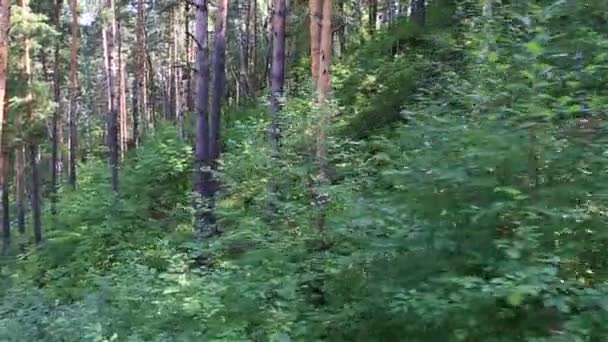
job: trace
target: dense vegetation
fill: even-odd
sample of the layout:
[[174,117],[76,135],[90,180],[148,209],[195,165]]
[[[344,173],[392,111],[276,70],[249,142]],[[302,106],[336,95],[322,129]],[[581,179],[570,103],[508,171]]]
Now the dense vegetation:
[[[268,133],[274,108],[265,84],[237,103],[230,76],[222,126],[223,152],[214,172],[219,180],[214,210],[220,233],[202,238],[195,230],[198,206],[193,201],[194,113],[186,111],[183,126],[172,116],[156,121],[153,132],[143,135],[138,147],[126,152],[119,171],[120,189],[113,192],[106,148],[94,138],[105,124],[92,114],[85,116],[86,159],[78,164],[77,187],[61,186],[54,211],[45,201],[53,192],[43,192],[44,241],[36,245],[31,242],[29,218],[25,235],[15,234],[2,257],[0,285],[0,341],[599,341],[608,340],[608,249],[608,160],[604,119],[608,106],[608,90],[604,76],[608,71],[608,9],[604,0],[572,1],[468,1],[436,0],[427,2],[422,26],[415,14],[401,13],[375,29],[350,29],[332,66],[332,99],[325,108],[314,102],[307,37],[300,33],[305,5],[290,2],[287,40],[292,42],[287,65],[287,87],[280,108],[281,145],[277,155]],[[319,165],[314,155],[319,122],[326,124],[328,183],[321,185],[328,196],[323,229],[314,224],[319,215],[315,195]],[[83,88],[82,107],[94,114],[95,70],[85,62],[80,67]],[[81,59],[95,63],[93,33],[86,33]],[[228,27],[228,64],[238,63],[238,46],[229,46],[234,27]],[[358,4],[336,3],[344,19],[353,14]],[[37,85],[35,96],[49,100],[43,86]],[[11,201],[11,219],[18,210]]]

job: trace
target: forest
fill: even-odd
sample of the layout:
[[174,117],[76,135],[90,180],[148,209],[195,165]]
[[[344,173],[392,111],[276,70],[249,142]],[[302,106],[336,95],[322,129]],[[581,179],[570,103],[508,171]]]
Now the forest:
[[608,0],[21,0],[0,0],[0,341],[89,342],[248,341],[567,342],[608,341],[608,186]]

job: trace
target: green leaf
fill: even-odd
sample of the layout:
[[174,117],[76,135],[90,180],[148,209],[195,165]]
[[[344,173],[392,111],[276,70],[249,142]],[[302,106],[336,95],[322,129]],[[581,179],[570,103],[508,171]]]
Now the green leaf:
[[532,41],[526,44],[526,46],[528,51],[534,55],[537,56],[543,53],[544,50],[543,47],[538,44],[538,42],[534,41]]

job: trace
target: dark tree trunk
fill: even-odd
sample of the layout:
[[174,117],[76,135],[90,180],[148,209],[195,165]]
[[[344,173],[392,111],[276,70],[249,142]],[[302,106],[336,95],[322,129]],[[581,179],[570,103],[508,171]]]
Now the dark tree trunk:
[[[29,152],[29,164],[31,175],[31,189],[30,193],[34,235],[36,244],[41,243],[42,239],[41,207],[40,200],[40,182],[38,170],[38,146],[33,135],[28,138],[29,142],[28,146]],[[27,86],[27,91],[25,100],[26,111],[28,115],[30,128],[35,125],[36,119],[33,109],[33,97],[31,92],[32,82],[32,78],[30,54],[30,40],[28,36],[25,36],[23,62],[23,67],[25,74]],[[29,10],[28,0],[22,0],[21,5],[24,12]]]
[[213,63],[213,94],[211,100],[210,115],[211,113],[210,146],[211,157],[215,164],[220,155],[221,151],[220,131],[221,127],[221,105],[224,95],[226,79],[225,68],[226,42],[227,19],[228,5],[228,0],[219,0],[217,12],[215,20],[215,30],[214,51],[212,65]]
[[138,81],[137,77],[134,77],[132,82],[132,108],[133,114],[132,118],[133,124],[132,129],[133,143],[135,147],[138,147],[140,143],[139,127],[140,119],[140,110],[138,101],[140,94],[139,95]]
[[207,26],[208,26],[208,17],[207,0],[197,0],[195,20],[196,33],[196,84],[195,110],[197,115],[196,124],[194,187],[195,226],[198,238],[205,238],[216,233],[212,225],[214,220],[211,208],[212,185],[211,181],[210,148],[209,119],[208,105],[209,99],[209,72]]
[[70,129],[70,157],[69,161],[70,165],[70,174],[69,181],[72,188],[76,187],[77,174],[76,168],[76,164],[78,149],[78,111],[77,111],[79,91],[78,72],[79,34],[79,17],[78,0],[71,0],[70,5],[72,13],[71,35],[71,50],[70,73],[71,89],[69,127]]
[[248,98],[250,95],[249,67],[248,69],[249,61],[250,30],[250,24],[252,12],[252,7],[250,2],[246,0],[245,3],[247,7],[246,10],[246,20],[244,20],[241,26],[240,33],[241,38],[239,46],[239,68],[238,85],[240,89],[238,89],[238,97]]
[[271,100],[272,122],[271,133],[270,138],[272,147],[275,154],[278,154],[280,143],[280,136],[279,119],[281,108],[285,78],[285,58],[286,14],[287,10],[286,5],[286,0],[275,0],[275,7],[273,15],[273,43],[272,56],[271,79]]
[[[0,0],[0,158],[0,197],[3,202],[6,197],[8,203],[8,156],[6,152],[8,147],[7,140],[7,123],[8,125],[7,115],[6,86],[8,74],[9,41],[10,11],[10,0]],[[10,234],[10,224],[8,208],[3,205],[0,208],[0,234],[2,237],[3,248],[8,246]]]
[[136,53],[137,57],[137,71],[136,75],[139,98],[140,108],[138,112],[143,122],[145,119],[144,130],[148,132],[148,133],[152,131],[152,121],[148,107],[147,88],[147,70],[146,58],[145,35],[144,0],[137,0],[137,16],[136,39],[137,49]]
[[40,244],[42,240],[41,206],[40,205],[40,183],[39,178],[37,158],[38,150],[38,146],[35,144],[29,144],[29,160],[31,176],[31,190],[30,188],[31,206],[35,243]]
[[[16,195],[17,217],[18,230],[20,234],[25,234],[25,151],[22,140],[16,148],[15,155],[16,162],[15,169],[15,181]],[[22,132],[21,128],[18,128],[17,131]]]
[[109,28],[106,28],[106,40],[107,46],[108,70],[106,73],[108,78],[107,85],[108,83],[110,102],[109,100],[110,110],[108,114],[108,145],[110,152],[109,161],[110,159],[111,183],[112,189],[116,194],[118,191],[118,159],[119,155],[118,144],[118,99],[116,95],[116,79],[117,75],[115,43],[116,39],[116,27],[114,1],[109,0],[108,5],[112,18]]
[[190,1],[184,2],[185,6],[184,14],[185,16],[184,20],[185,30],[185,42],[186,64],[184,70],[184,77],[186,78],[185,101],[185,108],[187,112],[191,113],[194,109],[194,99],[192,91],[192,49],[191,45],[192,41],[190,35],[191,37],[190,20]]
[[[59,39],[55,42],[54,51],[53,80],[53,90],[54,100],[57,106],[53,113],[52,124],[52,133],[51,162],[52,166],[51,171],[51,212],[54,216],[56,213],[56,208],[58,184],[59,173],[60,165],[59,144],[62,138],[59,133],[59,129],[61,112],[60,99],[61,101],[60,78],[59,72],[60,58],[60,42]],[[55,29],[59,32],[61,32],[60,16],[62,4],[62,0],[56,0],[54,8],[54,19]]]

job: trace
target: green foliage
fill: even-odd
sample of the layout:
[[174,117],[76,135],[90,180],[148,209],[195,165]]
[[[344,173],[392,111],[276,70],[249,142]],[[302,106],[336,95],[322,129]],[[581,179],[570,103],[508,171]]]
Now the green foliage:
[[[332,179],[326,231],[320,233],[310,227],[311,186],[316,169],[312,160],[313,125],[318,117],[309,93],[290,97],[282,113],[282,143],[279,161],[271,159],[267,142],[268,110],[264,105],[237,109],[226,114],[224,153],[218,174],[222,187],[216,204],[222,235],[209,241],[193,241],[191,217],[192,148],[179,143],[175,129],[163,126],[122,164],[120,198],[111,196],[106,161],[91,160],[81,168],[78,191],[64,191],[49,232],[46,244],[38,250],[27,250],[2,268],[0,316],[0,341],[396,341],[603,341],[608,335],[608,287],[606,215],[608,186],[605,129],[602,115],[608,104],[602,73],[607,69],[605,12],[597,11],[602,1],[526,4],[516,1],[496,7],[492,17],[482,17],[478,2],[464,2],[446,12],[458,19],[458,29],[449,34],[432,26],[423,33],[403,22],[390,30],[403,30],[405,53],[384,54],[395,40],[391,33],[380,32],[335,68],[336,117],[330,130],[329,149]],[[270,185],[280,188],[278,210],[272,221],[267,219]],[[591,113],[597,125],[583,130],[572,119]]]

